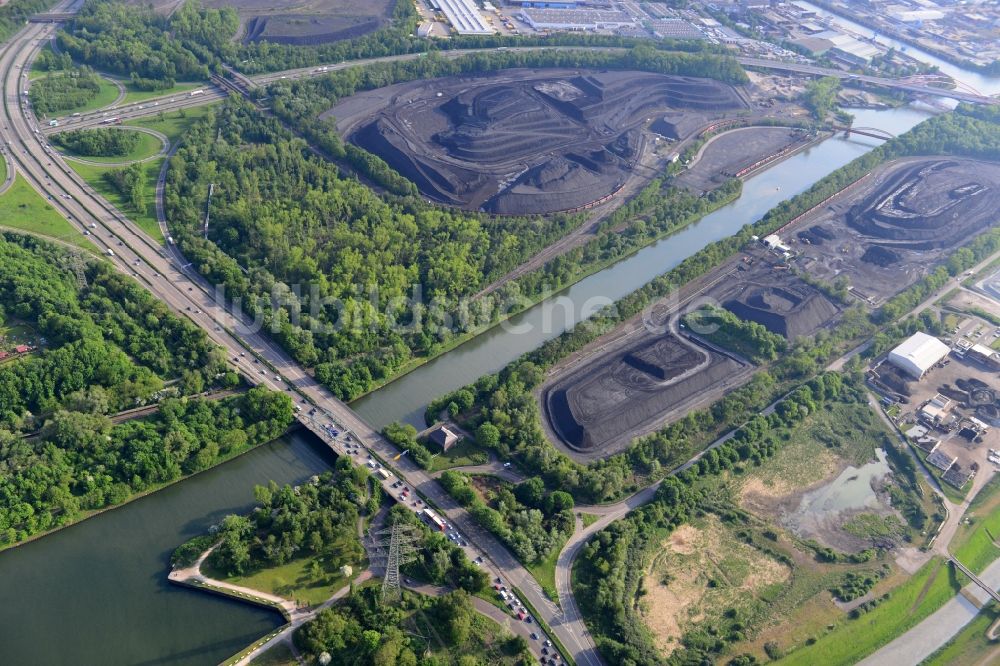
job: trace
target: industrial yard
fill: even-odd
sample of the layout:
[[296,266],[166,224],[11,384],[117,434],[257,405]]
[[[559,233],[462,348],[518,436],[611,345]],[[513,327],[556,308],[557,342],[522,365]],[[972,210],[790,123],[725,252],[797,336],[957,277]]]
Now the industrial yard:
[[[243,0],[235,7],[240,15],[243,41],[255,41],[266,40],[271,42],[298,45],[318,44],[353,38],[372,32],[387,24],[395,4],[395,0],[289,0],[283,3],[278,3]],[[205,6],[215,8],[233,5],[227,0],[205,0]]]
[[562,444],[569,448],[578,459],[603,458],[625,448],[635,436],[660,424],[680,417],[748,379],[752,366],[740,357],[700,340],[673,333],[663,335],[645,334],[621,348],[558,379],[543,390],[543,411],[548,425]]
[[996,39],[996,27],[1000,17],[1000,7],[994,2],[936,2],[928,0],[823,0],[818,4],[869,27],[873,33],[890,36],[942,55],[957,62],[965,61],[985,67],[1000,61],[1000,44]]
[[[749,127],[738,129],[712,137],[698,152],[687,169],[676,178],[675,184],[697,192],[708,191],[723,184],[729,178],[746,176],[751,172],[804,147],[816,138],[815,134],[801,129],[784,127]],[[654,123],[653,129],[659,129]]]
[[743,111],[748,106],[734,88],[714,80],[633,72],[550,70],[511,70],[489,77],[465,77],[401,84],[347,98],[323,115],[337,118],[338,130],[354,143],[378,155],[419,187],[423,195],[434,201],[473,210],[516,215],[579,210],[601,203],[618,193],[636,173],[634,168],[649,148],[648,126],[659,116],[683,117],[684,123],[675,123],[687,137],[712,121]]
[[841,195],[796,224],[794,233],[782,234],[796,255],[795,266],[816,279],[831,283],[839,278],[846,279],[853,294],[876,305],[929,272],[947,253],[990,225],[1000,202],[1000,165],[961,159],[915,159],[900,161],[881,167],[856,185],[847,196]]
[[[749,244],[741,254],[687,288],[672,313],[683,314],[696,302],[716,302],[743,319],[756,322],[787,339],[812,335],[836,321],[844,303],[800,278],[799,274],[829,285],[837,283],[847,287],[845,298],[874,307],[907,287],[942,262],[948,250],[962,244],[989,225],[1000,202],[1000,165],[959,159],[917,158],[887,163],[776,234]],[[539,393],[546,430],[556,444],[581,461],[604,457],[623,449],[633,438],[679,418],[684,413],[713,401],[747,381],[754,367],[750,363],[687,332],[650,330],[634,321],[625,326],[631,333],[612,332],[588,348],[599,350],[555,371]]]

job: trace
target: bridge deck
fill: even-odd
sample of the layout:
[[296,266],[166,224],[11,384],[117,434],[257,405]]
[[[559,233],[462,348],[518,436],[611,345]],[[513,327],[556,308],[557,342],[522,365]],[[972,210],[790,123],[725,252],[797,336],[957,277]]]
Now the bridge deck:
[[953,556],[948,559],[955,567],[969,578],[974,583],[990,595],[992,599],[1000,603],[1000,593],[988,585],[972,572]]

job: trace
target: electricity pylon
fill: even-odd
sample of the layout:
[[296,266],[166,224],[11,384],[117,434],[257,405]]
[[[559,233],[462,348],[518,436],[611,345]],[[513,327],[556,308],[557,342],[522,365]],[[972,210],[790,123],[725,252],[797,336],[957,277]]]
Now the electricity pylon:
[[381,592],[381,603],[384,605],[398,601],[401,597],[399,568],[412,561],[418,555],[418,549],[415,545],[421,538],[417,528],[396,521],[389,527],[372,533],[373,544],[370,556],[372,563],[376,565],[380,564],[384,565],[384,574]]

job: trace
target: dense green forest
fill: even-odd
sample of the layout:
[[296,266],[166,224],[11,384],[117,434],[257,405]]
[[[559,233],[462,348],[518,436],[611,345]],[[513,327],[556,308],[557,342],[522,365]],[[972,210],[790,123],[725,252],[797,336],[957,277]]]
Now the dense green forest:
[[725,348],[736,352],[755,362],[760,363],[774,360],[786,350],[786,341],[782,336],[772,333],[764,326],[758,323],[741,319],[722,307],[706,306],[684,316],[684,324],[693,332]]
[[468,476],[452,471],[446,471],[439,479],[442,486],[484,526],[510,547],[520,560],[529,565],[546,558],[572,534],[574,527],[573,507],[574,503],[572,495],[560,490],[549,492],[541,478],[535,477],[510,487],[505,483],[487,493],[487,500],[482,499],[472,486]]
[[88,285],[79,289],[74,272],[62,267],[70,264],[65,251],[31,238],[0,235],[0,321],[30,327],[44,343],[38,353],[0,366],[0,427],[22,431],[33,431],[51,414],[72,401],[99,403],[104,414],[149,403],[163,393],[166,380],[179,380],[166,393],[187,394],[199,392],[212,383],[233,387],[239,378],[226,368],[224,352],[210,343],[203,332],[187,320],[172,314],[167,307],[139,286],[104,262],[91,262],[83,269]]
[[138,214],[145,214],[148,204],[146,200],[147,184],[147,175],[141,163],[136,162],[128,166],[111,169],[103,172],[102,178],[123,197],[132,212]]
[[[419,354],[430,354],[450,337],[476,325],[475,321],[457,322],[452,330],[432,318],[450,315],[429,308],[447,308],[568,231],[574,219],[561,215],[548,220],[533,218],[496,218],[428,206],[417,198],[389,202],[354,179],[343,177],[335,166],[311,153],[304,141],[292,137],[273,119],[263,118],[245,102],[232,100],[213,117],[195,127],[171,163],[164,200],[181,248],[210,280],[226,286],[228,298],[240,299],[245,310],[261,316],[275,337],[302,363],[316,367],[316,376],[343,397],[353,397]],[[215,183],[208,241],[200,233],[209,183]],[[419,298],[418,315],[426,319],[415,326],[406,299]]]
[[82,67],[56,72],[51,72],[40,78],[33,81],[29,89],[29,99],[36,113],[45,116],[83,106],[95,98],[100,90],[100,82],[98,76],[88,67]]
[[60,410],[48,418],[37,437],[28,438],[0,429],[0,544],[11,545],[43,531],[74,522],[88,512],[124,502],[134,495],[210,467],[249,448],[279,437],[293,421],[292,400],[283,394],[256,387],[243,395],[217,401],[183,398],[166,398],[154,416],[113,425],[109,418],[87,404],[72,404],[74,411]]
[[364,467],[352,465],[348,458],[340,457],[332,472],[326,472],[312,481],[293,488],[289,484],[279,488],[275,483],[254,488],[257,505],[249,515],[229,515],[224,518],[214,539],[220,544],[209,557],[210,566],[229,575],[240,575],[257,570],[284,564],[295,558],[306,556],[324,557],[334,569],[344,564],[355,566],[365,555],[357,534],[357,522],[361,514],[375,514],[381,501],[378,492],[369,503],[368,473]]
[[127,155],[139,144],[140,134],[134,131],[124,131],[108,128],[98,128],[69,131],[57,134],[52,137],[52,142],[59,146],[79,155],[110,157]]
[[709,408],[692,412],[661,430],[635,440],[627,451],[583,466],[553,448],[544,435],[535,392],[549,367],[691,280],[708,272],[757,236],[767,235],[862,176],[886,160],[913,154],[953,154],[1000,160],[1000,113],[992,108],[960,106],[954,113],[934,117],[827,176],[805,192],[776,206],[755,224],[745,226],[739,233],[710,245],[595,316],[508,365],[497,374],[484,376],[469,386],[435,399],[427,409],[428,423],[452,403],[465,405],[460,420],[467,429],[474,430],[490,424],[493,435],[486,444],[504,458],[513,458],[542,476],[548,486],[569,492],[581,502],[609,501],[663,476],[721,434],[750,418],[782,393],[789,384],[812,376],[849,341],[874,334],[873,354],[884,352],[891,341],[904,334],[933,323],[927,320],[909,319],[898,326],[877,330],[906,313],[948,279],[1000,248],[1000,231],[988,231],[956,251],[943,266],[870,313],[857,306],[846,309],[834,331],[822,331],[814,337],[799,339],[766,371],[755,374],[748,385],[734,391]]
[[32,68],[40,71],[49,72],[57,72],[63,70],[69,70],[73,68],[74,64],[71,56],[67,53],[62,52],[58,54],[49,48],[41,49],[32,64]]
[[[271,88],[274,111],[335,159],[341,159],[403,198],[382,197],[308,151],[304,142],[236,99],[196,128],[171,163],[165,201],[184,253],[248,312],[261,316],[279,341],[303,364],[315,367],[317,378],[346,400],[363,393],[416,358],[434,355],[452,339],[493,322],[527,296],[571,282],[596,265],[620,258],[654,239],[687,224],[738,195],[740,183],[734,179],[706,197],[698,197],[655,180],[627,211],[644,219],[622,232],[607,224],[597,239],[465,309],[459,303],[583,221],[583,216],[496,217],[432,207],[413,195],[414,188],[375,156],[342,144],[331,123],[315,121],[314,116],[344,95],[397,80],[525,66],[589,66],[631,68],[732,78],[743,75],[734,62],[638,48],[627,53],[486,53],[453,60],[429,57],[416,61],[344,71],[313,82]],[[214,182],[209,239],[200,234],[208,188]]]
[[235,8],[227,7],[219,10],[205,9],[193,0],[187,0],[168,17],[157,14],[150,5],[127,4],[118,0],[88,0],[67,28],[58,34],[59,49],[69,54],[74,60],[102,70],[129,77],[140,89],[153,90],[170,88],[178,81],[207,79],[211,69],[218,64],[207,45],[228,42],[238,29],[239,21]]
[[804,104],[812,113],[816,120],[823,121],[836,107],[837,95],[841,87],[840,79],[830,76],[811,81],[806,87],[803,99]]
[[327,654],[327,663],[348,666],[426,666],[493,664],[504,666],[527,666],[534,663],[526,641],[505,631],[498,632],[497,627],[476,613],[468,593],[458,590],[434,598],[405,592],[400,603],[379,604],[377,587],[367,586],[352,592],[346,601],[323,611],[295,632],[294,643],[312,662]]
[[5,41],[17,31],[24,27],[26,20],[33,14],[46,11],[51,7],[56,4],[56,0],[11,0],[0,7],[0,41]]
[[[211,386],[233,387],[240,379],[225,367],[225,354],[210,343],[202,330],[174,314],[138,285],[103,262],[88,262],[80,269],[88,284],[80,288],[65,251],[30,237],[0,235],[0,326],[30,331],[39,348],[36,352],[0,362],[0,540],[8,544],[77,519],[82,512],[121,502],[134,493],[214,464],[221,458],[280,435],[292,418],[289,398],[260,391],[214,403],[175,397],[199,393]],[[109,414],[159,401],[162,408],[155,417],[112,426]]]

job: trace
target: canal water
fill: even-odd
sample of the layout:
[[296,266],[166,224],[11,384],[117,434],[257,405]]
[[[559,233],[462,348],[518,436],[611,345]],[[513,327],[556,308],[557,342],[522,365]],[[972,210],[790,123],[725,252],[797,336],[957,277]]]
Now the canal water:
[[[595,306],[615,301],[671,269],[706,245],[736,233],[743,225],[755,222],[777,204],[805,190],[826,175],[868,151],[880,141],[855,135],[848,140],[840,136],[826,140],[746,180],[740,198],[680,232],[656,242],[628,258],[573,285],[553,299],[512,318],[509,326],[498,326],[356,402],[351,406],[377,428],[395,421],[408,422],[423,430],[423,409],[430,399],[465,385],[485,374],[497,371],[522,354],[532,350],[580,321]],[[857,126],[876,127],[898,135],[928,117],[927,112],[905,107],[891,110],[852,110]]]
[[0,664],[12,666],[46,665],[131,666],[177,665],[203,666],[218,663],[283,623],[280,614],[205,593],[192,591],[166,582],[170,554],[176,546],[206,530],[228,513],[247,511],[253,503],[252,486],[272,480],[292,484],[329,468],[333,461],[306,433],[277,440],[223,465],[97,517],[0,554]]
[[[238,459],[125,506],[0,555],[0,664],[209,665],[233,654],[280,623],[280,618],[271,612],[169,585],[165,580],[172,548],[203,531],[227,513],[245,511],[252,504],[252,486],[272,480],[293,483],[328,467],[331,461],[309,435],[296,435],[259,448]],[[861,137],[846,140],[840,137],[827,140],[746,181],[742,198],[685,231],[664,240],[566,290],[563,294],[572,305],[570,317],[556,317],[545,328],[539,307],[523,313],[512,323],[532,325],[527,333],[498,328],[432,362],[356,403],[359,411],[377,426],[398,419],[417,422],[426,401],[498,368],[573,324],[588,298],[618,298],[678,264],[684,257],[758,219],[771,207],[870,149],[877,142]],[[898,135],[927,116],[921,112],[906,108],[880,111],[856,111],[858,125],[884,128]]]
[[[946,61],[922,49],[888,37],[880,33],[876,37],[876,41],[881,44],[893,47],[909,56],[921,61],[938,67],[941,72],[973,88],[980,93],[990,95],[1000,93],[1000,76],[990,76],[977,72],[964,69]],[[870,28],[823,9],[804,0],[795,0],[794,4],[814,11],[820,16],[830,19],[833,24],[866,38],[874,37],[876,32]]]

